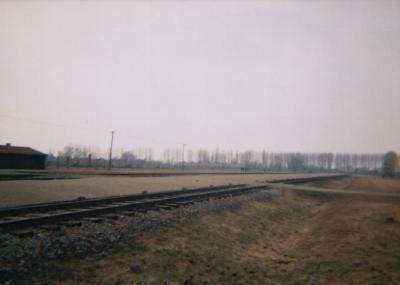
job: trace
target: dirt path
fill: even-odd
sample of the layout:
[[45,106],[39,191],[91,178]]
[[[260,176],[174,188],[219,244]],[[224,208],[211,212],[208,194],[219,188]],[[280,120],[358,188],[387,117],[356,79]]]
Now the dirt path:
[[346,185],[343,189],[336,189],[331,187],[329,188],[323,188],[315,186],[290,185],[286,184],[276,183],[266,183],[266,185],[275,189],[292,191],[297,192],[305,192],[319,194],[333,194],[357,196],[365,196],[382,198],[383,197],[400,199],[400,192],[396,192],[392,190],[392,192],[385,192],[377,190],[373,191],[365,191],[361,187],[356,190],[351,190],[354,184],[350,183]]
[[313,186],[334,189],[344,189],[354,191],[381,192],[400,193],[400,179],[393,179],[385,177],[371,176],[352,176],[341,179],[334,180],[327,182],[308,183],[309,186]]

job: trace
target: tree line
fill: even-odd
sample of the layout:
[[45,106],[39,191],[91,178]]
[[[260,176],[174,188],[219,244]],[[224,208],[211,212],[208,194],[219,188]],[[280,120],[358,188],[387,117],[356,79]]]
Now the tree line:
[[[133,150],[125,151],[121,149],[115,151],[112,160],[113,167],[143,167],[172,168],[181,167],[184,160],[185,168],[222,169],[233,169],[269,171],[324,171],[328,172],[333,171],[367,173],[382,172],[384,154],[375,153],[375,154],[336,153],[328,152],[321,153],[279,152],[256,151],[252,150],[240,151],[226,150],[216,149],[212,151],[204,149],[189,149],[184,152],[181,148],[171,149],[165,149],[157,160],[151,148],[140,147]],[[49,154],[48,161],[48,165],[64,167],[67,166],[74,167],[106,167],[107,161],[107,152],[102,153],[100,148],[69,144],[56,154]]]

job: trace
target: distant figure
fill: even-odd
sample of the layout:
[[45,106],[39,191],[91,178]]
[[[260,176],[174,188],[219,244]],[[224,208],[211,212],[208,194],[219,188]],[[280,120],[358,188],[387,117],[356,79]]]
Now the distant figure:
[[392,151],[385,153],[383,160],[383,176],[385,176],[394,177],[397,169],[398,163],[398,157],[396,153]]

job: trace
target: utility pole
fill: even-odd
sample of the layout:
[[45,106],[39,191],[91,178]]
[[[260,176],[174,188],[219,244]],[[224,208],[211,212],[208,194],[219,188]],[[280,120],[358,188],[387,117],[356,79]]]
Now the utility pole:
[[111,143],[109,155],[109,160],[108,169],[111,170],[112,166],[112,151],[113,143],[114,131],[111,131]]
[[186,144],[182,144],[182,171],[184,171],[184,152]]

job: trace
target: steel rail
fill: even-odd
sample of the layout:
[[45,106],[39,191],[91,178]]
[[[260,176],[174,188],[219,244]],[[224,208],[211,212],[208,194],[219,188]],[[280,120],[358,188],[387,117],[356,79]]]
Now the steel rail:
[[72,200],[60,201],[44,203],[30,204],[13,207],[0,208],[0,218],[16,215],[45,212],[54,210],[69,209],[81,207],[87,207],[118,202],[131,201],[161,197],[183,194],[225,189],[235,187],[241,187],[246,185],[244,184],[236,184],[234,185],[230,184],[228,185],[224,185],[204,187],[176,190],[170,190],[140,194],[123,195],[84,199],[80,200]]
[[232,184],[189,189],[155,192],[142,194],[124,195],[78,200],[73,200],[45,203],[26,205],[7,208],[0,208],[0,229],[4,230],[17,229],[27,227],[33,227],[39,225],[64,221],[99,215],[121,211],[131,211],[147,209],[150,207],[156,208],[163,205],[181,202],[190,202],[198,200],[202,200],[214,197],[221,197],[229,195],[238,195],[245,192],[249,192],[264,188],[271,188],[274,183],[278,185],[278,183],[295,184],[323,181],[345,177],[344,175],[334,175],[330,176],[324,176],[278,180],[250,185],[241,184],[233,185]]
[[[247,184],[229,184],[227,185],[223,185],[176,190],[169,190],[139,194],[122,195],[94,198],[89,198],[81,199],[50,202],[42,203],[30,204],[12,207],[0,208],[0,218],[9,216],[43,212],[81,207],[86,207],[112,203],[120,201],[120,202],[161,197],[180,194],[200,192],[212,190],[218,190],[244,186]],[[343,175],[336,175],[332,176],[312,177],[275,180],[270,183],[300,184],[304,183],[324,181],[334,179],[341,177],[346,177]]]
[[311,177],[297,178],[285,179],[281,179],[269,181],[265,181],[265,182],[274,183],[293,184],[301,184],[315,182],[323,182],[336,179],[349,177],[350,175],[341,174],[339,175],[333,175],[325,176]]
[[154,199],[139,201],[132,201],[122,204],[117,203],[104,205],[94,208],[84,208],[62,213],[49,213],[42,216],[27,217],[23,217],[13,220],[6,220],[0,221],[0,229],[8,231],[8,230],[19,229],[27,227],[33,227],[45,224],[61,222],[63,221],[77,219],[122,211],[132,211],[174,203],[203,200],[210,198],[220,197],[252,192],[256,190],[266,188],[266,184],[258,184],[254,185],[229,188],[229,189],[205,191],[206,192],[188,193],[178,195],[154,198]]

